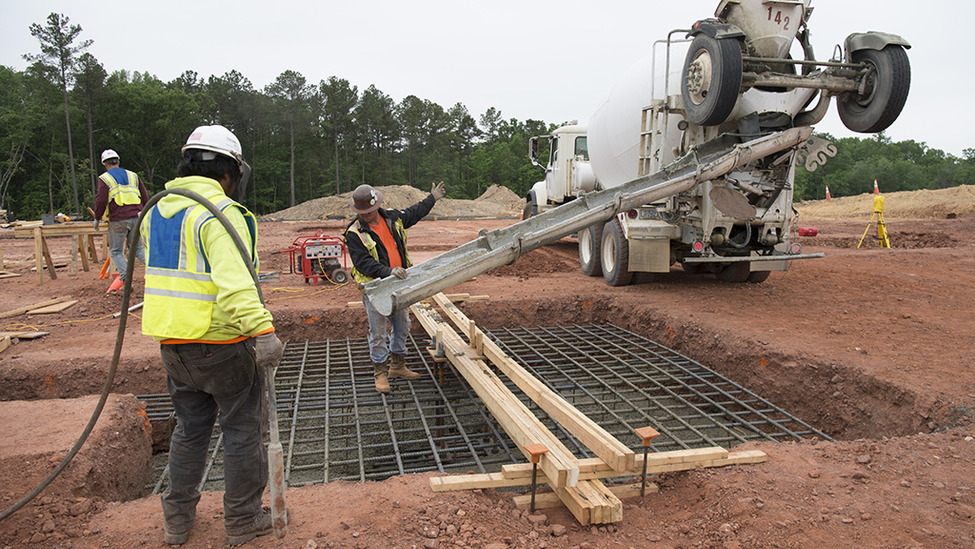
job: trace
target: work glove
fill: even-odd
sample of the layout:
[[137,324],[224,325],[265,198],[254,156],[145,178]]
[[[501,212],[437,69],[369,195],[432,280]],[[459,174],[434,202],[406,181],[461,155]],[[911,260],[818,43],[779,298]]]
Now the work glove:
[[93,229],[97,231],[99,226],[99,220],[97,219],[96,218],[93,222],[92,227],[93,225]]
[[439,200],[443,198],[446,194],[445,186],[443,181],[433,184],[431,190],[431,194],[434,196],[435,200]]
[[391,274],[396,277],[402,279],[407,279],[407,270],[402,267],[396,267],[391,270]]
[[256,340],[255,352],[257,365],[260,367],[276,367],[283,353],[283,345],[274,332],[257,335]]

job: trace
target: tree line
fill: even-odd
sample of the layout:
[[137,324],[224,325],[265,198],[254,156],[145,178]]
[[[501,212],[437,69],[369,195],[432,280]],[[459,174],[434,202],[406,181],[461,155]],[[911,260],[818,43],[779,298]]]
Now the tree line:
[[[253,171],[244,204],[259,214],[268,214],[313,198],[344,193],[360,185],[412,185],[425,190],[435,181],[448,181],[448,197],[474,199],[492,184],[504,185],[522,197],[543,174],[527,159],[528,137],[549,133],[557,126],[540,120],[507,119],[494,107],[475,118],[461,102],[447,108],[411,94],[398,102],[372,85],[362,89],[335,75],[314,85],[298,71],[286,70],[261,90],[237,71],[204,78],[191,70],[166,83],[151,74],[118,70],[110,74],[87,49],[93,40],[80,40],[82,29],[62,14],[51,13],[44,24],[33,23],[28,30],[39,40],[40,53],[23,55],[30,64],[24,72],[0,65],[0,209],[10,210],[18,219],[35,219],[44,212],[82,212],[93,203],[102,150],[112,148],[120,154],[122,167],[138,172],[152,195],[176,175],[180,147],[195,126],[220,123],[236,133]],[[839,153],[816,172],[796,171],[796,199],[823,198],[827,184],[833,196],[871,192],[874,177],[883,181],[885,192],[975,184],[975,149],[966,149],[962,159],[912,141],[893,143],[882,134],[873,137],[835,139]]]

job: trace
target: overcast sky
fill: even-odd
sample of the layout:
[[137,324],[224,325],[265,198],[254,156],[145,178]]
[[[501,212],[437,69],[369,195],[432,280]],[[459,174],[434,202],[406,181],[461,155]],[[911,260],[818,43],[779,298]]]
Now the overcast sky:
[[[48,13],[62,13],[84,29],[80,38],[95,40],[89,50],[109,73],[119,70],[148,72],[167,82],[192,69],[204,78],[237,70],[261,90],[285,70],[298,71],[313,85],[334,75],[363,90],[372,84],[398,102],[411,93],[447,108],[462,102],[476,119],[492,106],[501,111],[503,118],[533,119],[556,123],[573,119],[584,121],[626,68],[649,53],[651,44],[672,29],[686,28],[696,20],[713,16],[718,0],[603,0],[599,2],[570,0],[467,2],[452,0],[344,1],[176,0],[149,2],[110,0],[0,0],[0,64],[19,70],[27,68],[22,54],[40,52],[37,40],[29,34],[30,23],[45,24]],[[887,1],[813,0],[814,11],[809,24],[817,59],[825,60],[849,33],[877,30],[901,35],[911,43],[912,86],[905,110],[886,133],[895,141],[912,139],[960,157],[965,148],[975,148],[975,116],[970,104],[975,92],[975,72],[968,54],[972,51],[958,22],[975,20],[975,3],[969,0]],[[854,135],[843,128],[834,106],[816,129],[841,137]]]

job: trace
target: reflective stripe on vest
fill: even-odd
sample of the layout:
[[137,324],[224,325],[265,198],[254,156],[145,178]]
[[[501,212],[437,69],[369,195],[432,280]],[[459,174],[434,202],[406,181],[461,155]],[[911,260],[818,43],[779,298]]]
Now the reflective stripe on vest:
[[[377,246],[376,242],[369,233],[360,232],[359,227],[359,221],[357,220],[348,228],[347,233],[351,232],[357,234],[363,243],[371,257],[378,262],[379,260]],[[404,227],[401,219],[397,219],[394,223],[394,228],[399,235],[405,250],[407,241],[407,232]],[[374,279],[367,276],[362,273],[353,265],[351,274],[356,281],[363,284]],[[409,268],[412,264],[407,250],[406,257],[405,267]],[[387,250],[387,254],[395,252],[399,254],[399,250]],[[380,216],[383,222],[387,221]]]
[[[138,204],[141,203],[141,194],[138,182],[138,175],[133,172],[119,168],[114,168],[98,176],[107,185],[109,192],[109,200],[113,201],[119,206]],[[121,182],[115,177],[121,174],[125,174],[125,180]]]
[[[192,340],[201,338],[210,329],[212,314],[218,291],[210,276],[210,266],[201,242],[201,231],[208,222],[220,222],[202,205],[192,205],[166,220],[155,206],[145,218],[142,229],[145,239],[146,267],[144,298],[143,333],[164,338]],[[250,237],[249,249],[255,269],[257,269],[256,238],[256,220],[251,213],[218,190],[203,194],[209,200],[224,198],[215,204],[221,212],[236,206],[244,216]]]

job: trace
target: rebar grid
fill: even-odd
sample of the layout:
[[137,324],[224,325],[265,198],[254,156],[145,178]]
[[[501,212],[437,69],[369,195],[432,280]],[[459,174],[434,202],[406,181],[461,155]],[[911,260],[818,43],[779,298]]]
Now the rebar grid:
[[[495,472],[505,463],[520,463],[526,460],[481,401],[449,363],[435,363],[426,349],[431,340],[410,338],[407,367],[425,374],[418,381],[391,379],[391,394],[376,393],[366,338],[287,344],[275,380],[280,433],[285,453],[285,479],[290,486],[339,480],[382,480],[398,474],[422,472]],[[747,390],[686,357],[642,337],[610,324],[486,332],[508,355],[633,450],[643,451],[634,429],[650,425],[662,433],[653,442],[653,451],[719,446],[728,448],[749,440],[795,440],[808,437],[830,438]],[[579,459],[595,456],[502,376],[509,388]],[[223,489],[222,443],[218,425],[211,440],[206,476],[200,489]],[[167,394],[138,397],[147,403],[147,413],[152,421],[166,420],[172,411]],[[159,459],[153,492],[164,490],[167,477]]]

